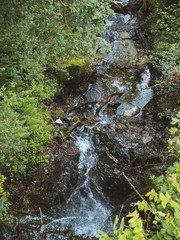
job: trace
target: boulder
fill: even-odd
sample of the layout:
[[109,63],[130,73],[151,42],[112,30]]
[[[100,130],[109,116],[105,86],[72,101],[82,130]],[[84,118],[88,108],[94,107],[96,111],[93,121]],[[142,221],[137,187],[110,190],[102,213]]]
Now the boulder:
[[124,116],[128,117],[132,117],[136,115],[140,112],[140,108],[137,106],[135,106],[130,109],[124,111]]
[[104,61],[106,61],[110,66],[114,68],[121,69],[132,68],[135,64],[137,61],[138,54],[134,44],[128,32],[122,32],[120,35],[120,37],[112,43],[112,49],[111,53],[107,54],[105,57]]

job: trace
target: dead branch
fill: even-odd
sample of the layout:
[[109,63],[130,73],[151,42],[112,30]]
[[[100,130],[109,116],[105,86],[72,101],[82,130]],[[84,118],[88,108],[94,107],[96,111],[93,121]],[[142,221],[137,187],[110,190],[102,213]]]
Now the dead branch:
[[109,0],[109,4],[111,5],[111,9],[116,13],[128,14],[129,13],[136,13],[140,10],[141,10],[146,7],[146,0],[136,0],[127,4],[128,5],[123,6],[122,3],[114,0]]
[[63,12],[64,24],[65,25],[67,26],[67,22],[66,13],[66,9],[67,5],[65,4],[60,0],[60,2],[63,8]]
[[160,214],[158,214],[154,211],[150,205],[143,197],[138,191],[135,187],[131,182],[127,176],[126,176],[124,172],[123,173],[122,171],[123,175],[130,185],[135,191],[142,200],[146,203],[149,208],[150,212],[159,218],[159,220],[163,223],[165,223],[159,215]]
[[99,72],[97,72],[97,77],[100,77],[106,79],[111,79],[113,77],[111,75],[107,74],[103,74]]
[[116,92],[116,93],[111,94],[108,99],[108,100],[103,103],[96,111],[96,116],[99,115],[100,110],[108,103],[109,103],[112,98],[112,97],[117,95],[121,96],[125,93],[120,92]]
[[78,120],[67,132],[67,136],[69,136],[78,126],[82,125],[82,122]]
[[91,104],[95,104],[98,102],[96,101],[88,101],[90,102],[85,102],[76,106],[73,107],[68,110],[68,113],[73,112],[71,111],[76,110],[87,105]]
[[40,229],[38,235],[38,239],[41,240],[43,239],[42,233],[43,233],[42,227],[43,225],[43,217],[41,208],[39,208],[41,221],[40,222]]
[[42,212],[41,208],[39,208],[41,220],[40,229],[40,233],[41,231],[41,230],[43,223],[43,219]]

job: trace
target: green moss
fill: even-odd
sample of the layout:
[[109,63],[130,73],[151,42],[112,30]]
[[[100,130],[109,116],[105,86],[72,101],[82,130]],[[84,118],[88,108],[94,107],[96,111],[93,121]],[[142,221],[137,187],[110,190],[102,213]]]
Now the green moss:
[[84,57],[80,58],[74,58],[69,60],[64,64],[63,68],[67,68],[73,66],[79,66],[80,67],[86,65],[88,62],[86,58]]

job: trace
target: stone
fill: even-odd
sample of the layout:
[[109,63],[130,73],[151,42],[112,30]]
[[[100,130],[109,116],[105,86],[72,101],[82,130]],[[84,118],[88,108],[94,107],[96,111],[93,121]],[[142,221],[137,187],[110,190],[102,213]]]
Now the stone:
[[135,106],[130,109],[124,111],[124,116],[128,117],[132,117],[136,115],[140,112],[140,108],[137,106]]
[[122,32],[120,36],[122,39],[131,39],[131,38],[128,32]]
[[121,13],[122,9],[122,3],[118,1],[110,0],[110,4],[112,9],[117,13]]
[[112,51],[108,54],[106,55],[104,59],[110,66],[111,67],[119,69],[126,69],[131,68],[135,65],[137,61],[138,55],[136,48],[133,42],[130,37],[129,33],[128,32],[124,32],[122,33],[121,33],[120,37],[112,43]]
[[60,118],[56,120],[55,123],[59,124],[60,125],[64,125],[64,124]]
[[153,137],[149,135],[143,135],[142,138],[143,143],[146,144],[152,141]]

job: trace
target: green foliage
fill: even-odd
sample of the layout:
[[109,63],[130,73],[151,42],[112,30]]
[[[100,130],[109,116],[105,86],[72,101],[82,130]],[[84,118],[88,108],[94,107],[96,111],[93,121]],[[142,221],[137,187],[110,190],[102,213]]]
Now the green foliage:
[[13,219],[13,217],[12,216],[8,214],[8,211],[10,204],[7,199],[8,199],[9,193],[5,192],[4,189],[3,183],[4,183],[6,179],[0,172],[0,222],[1,220],[5,220],[9,221]]
[[169,148],[172,153],[176,153],[173,155],[179,159],[180,157],[180,131],[179,133],[180,129],[180,113],[179,111],[175,118],[174,116],[172,119],[171,124],[175,126],[170,129],[171,134],[175,135],[174,136],[173,138],[169,140]]
[[[57,82],[53,77],[58,75],[57,72],[64,72],[68,75],[68,67],[74,65],[82,65],[90,61],[95,57],[97,46],[103,50],[107,50],[108,46],[100,36],[103,30],[108,17],[112,12],[108,0],[46,0],[34,0],[30,1],[26,0],[1,0],[0,17],[0,110],[0,172],[8,178],[20,177],[22,175],[30,174],[32,169],[40,162],[47,161],[49,156],[45,154],[44,147],[52,138],[51,134],[50,117],[44,104],[51,100],[56,92]],[[0,185],[0,203],[0,219],[5,218],[8,207],[7,196],[3,189],[3,184],[4,179],[1,174]]]
[[180,28],[180,24],[178,20],[180,17],[180,1],[165,1],[159,0],[157,1],[152,1],[151,4],[153,4],[153,9],[150,14],[147,18],[145,24],[148,24],[151,37],[151,39],[153,42],[153,49],[151,58],[151,62],[155,67],[160,69],[163,73],[163,77],[157,80],[157,84],[161,83],[161,87],[164,87],[172,91],[178,90],[180,87],[179,81],[180,77],[180,44],[179,40]]
[[[102,236],[100,239],[105,240],[134,240],[153,239],[151,240],[165,239],[169,240],[180,239],[180,199],[179,201],[180,193],[180,150],[180,131],[179,133],[180,125],[180,111],[176,117],[172,119],[172,124],[177,126],[171,128],[170,131],[174,136],[169,142],[169,147],[170,151],[174,154],[176,153],[176,161],[172,166],[168,168],[165,174],[154,178],[155,189],[152,190],[146,194],[146,197],[149,198],[149,201],[143,200],[137,202],[138,208],[133,212],[128,214],[127,217],[130,218],[128,226],[124,224],[125,219],[123,217],[121,220],[120,226],[118,226],[119,220],[117,216],[114,223],[113,231],[113,235],[114,236],[110,237],[102,231],[99,231]],[[143,212],[145,216],[149,216],[145,221],[142,217],[142,214],[139,212]]]
[[179,199],[180,193],[180,183],[179,185],[180,177],[180,163],[176,163],[171,167],[169,168],[165,175],[166,176],[161,176],[155,179],[156,189],[158,190],[153,189],[145,195],[149,198],[150,205],[145,201],[138,201],[138,210],[142,211],[146,214],[151,213],[151,218],[150,229],[147,227],[148,225],[146,221],[144,221],[137,210],[136,210],[126,216],[130,218],[128,227],[124,225],[124,218],[121,219],[120,227],[118,227],[118,222],[119,220],[117,216],[114,225],[113,231],[113,235],[114,236],[110,237],[101,231],[99,231],[103,237],[99,239],[106,240],[117,240],[115,239],[124,240],[130,240],[137,239],[135,240],[148,239],[152,239],[156,240],[161,239],[169,239],[171,240],[176,239],[180,239],[180,203]]
[[48,125],[49,116],[43,109],[43,105],[38,102],[37,98],[31,96],[31,90],[27,91],[22,91],[17,95],[12,91],[8,91],[3,87],[0,91],[0,95],[2,100],[4,100],[0,102],[0,109],[1,113],[0,118],[0,129],[1,133],[0,138],[0,149],[1,153],[0,158],[0,163],[1,169],[7,170],[11,173],[11,177],[17,175],[21,173],[25,173],[29,166],[48,159],[48,156],[43,154],[43,144],[51,140],[51,134],[50,136],[51,129]]
[[107,45],[104,40],[99,37],[107,20],[108,15],[112,15],[108,1],[109,0],[86,0],[82,1],[78,0],[67,0],[61,1],[57,0],[31,1],[19,1],[11,0],[9,1],[3,0],[1,4],[1,16],[0,21],[2,28],[2,35],[0,39],[2,46],[0,50],[2,54],[1,58],[0,73],[7,84],[7,79],[13,79],[21,84],[25,81],[30,81],[34,78],[37,82],[41,82],[44,78],[44,72],[48,69],[61,70],[62,66],[72,59],[76,59],[78,55],[86,60],[91,59],[96,53],[96,46],[99,45],[106,50]]

